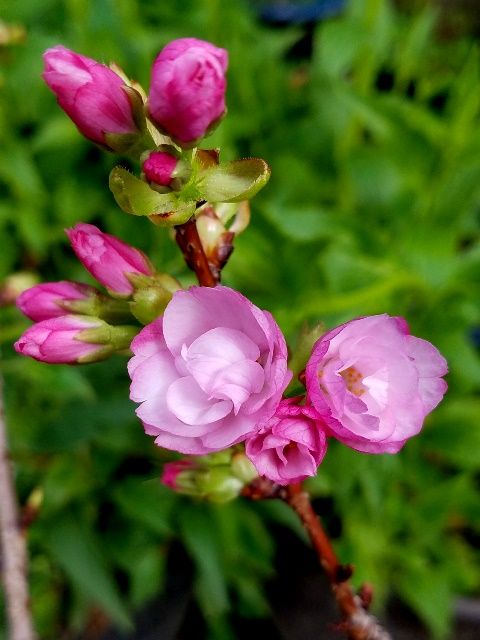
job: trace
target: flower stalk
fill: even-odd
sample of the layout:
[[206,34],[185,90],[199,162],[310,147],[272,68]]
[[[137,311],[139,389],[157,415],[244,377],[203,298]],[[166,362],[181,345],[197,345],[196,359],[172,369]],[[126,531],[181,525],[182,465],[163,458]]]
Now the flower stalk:
[[29,604],[29,599],[27,575],[27,562],[26,541],[21,529],[17,503],[8,451],[5,417],[3,403],[3,381],[0,376],[0,525],[2,568],[2,574],[5,592],[5,598],[10,640],[35,640],[36,636],[33,626]]

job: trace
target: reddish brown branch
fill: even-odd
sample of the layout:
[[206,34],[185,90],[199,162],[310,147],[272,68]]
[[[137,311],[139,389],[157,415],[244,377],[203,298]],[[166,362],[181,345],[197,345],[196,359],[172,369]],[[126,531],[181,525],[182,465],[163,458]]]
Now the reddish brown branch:
[[36,637],[33,628],[29,607],[29,601],[27,577],[27,557],[25,540],[20,527],[17,504],[12,477],[12,473],[7,448],[7,438],[3,405],[3,382],[0,376],[0,518],[2,561],[2,574],[5,590],[5,598],[9,628],[9,640],[32,640]]
[[[280,498],[296,512],[309,536],[320,563],[328,577],[339,609],[342,615],[342,621],[338,628],[345,633],[350,640],[392,640],[388,632],[383,629],[378,622],[366,609],[367,599],[355,593],[349,581],[353,571],[353,566],[341,564],[319,518],[314,511],[308,493],[302,489],[301,484],[295,484],[282,487],[264,478],[259,478],[246,487],[243,492],[243,496],[254,499]],[[371,589],[367,590],[371,600]]]
[[176,226],[176,241],[182,251],[186,262],[190,269],[194,271],[201,286],[214,287],[220,281],[220,272],[214,274],[210,267],[208,260],[203,249],[197,228],[195,218],[192,218],[184,224]]

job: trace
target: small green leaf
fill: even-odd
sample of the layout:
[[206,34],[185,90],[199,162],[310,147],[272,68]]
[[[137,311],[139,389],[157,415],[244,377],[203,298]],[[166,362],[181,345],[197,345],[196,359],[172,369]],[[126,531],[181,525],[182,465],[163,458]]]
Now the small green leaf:
[[114,196],[117,203],[124,211],[133,215],[142,216],[146,216],[169,213],[179,208],[179,202],[177,197],[172,193],[161,194],[150,188],[147,183],[137,178],[125,169],[118,166],[112,169],[109,180],[109,186]]
[[201,177],[198,186],[203,198],[210,202],[235,202],[252,198],[267,182],[270,176],[270,169],[267,163],[261,159],[255,158],[248,158],[213,167],[207,170]]

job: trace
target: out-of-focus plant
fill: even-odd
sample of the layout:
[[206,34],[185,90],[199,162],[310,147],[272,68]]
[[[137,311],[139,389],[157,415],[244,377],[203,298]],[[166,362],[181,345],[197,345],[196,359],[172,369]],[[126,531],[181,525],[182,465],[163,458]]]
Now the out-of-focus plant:
[[[362,456],[341,447],[333,448],[309,489],[316,495],[333,497],[340,513],[346,513],[339,549],[358,566],[357,580],[368,578],[377,586],[377,599],[394,591],[413,607],[437,637],[446,636],[453,594],[478,590],[478,552],[469,543],[480,527],[475,478],[480,466],[477,419],[480,367],[473,335],[479,322],[478,179],[480,175],[477,92],[478,52],[471,41],[439,42],[435,36],[435,16],[427,10],[406,21],[385,2],[353,2],[342,18],[317,27],[311,60],[293,60],[286,55],[300,34],[293,29],[275,33],[258,26],[239,3],[218,9],[214,3],[186,2],[181,18],[170,7],[132,3],[37,3],[18,1],[3,18],[26,26],[27,41],[1,50],[2,77],[0,185],[5,196],[0,206],[1,276],[23,269],[41,272],[42,280],[81,279],[79,266],[61,249],[62,228],[83,220],[96,223],[140,247],[186,284],[190,280],[168,239],[147,234],[139,222],[121,214],[100,186],[111,167],[109,160],[87,145],[58,111],[40,83],[40,52],[59,41],[105,61],[114,59],[141,81],[160,45],[181,34],[206,38],[228,47],[231,56],[229,117],[212,137],[212,146],[221,146],[225,158],[249,154],[269,158],[272,168],[271,186],[258,197],[248,236],[237,238],[235,258],[224,271],[224,281],[247,294],[255,303],[272,311],[288,338],[297,335],[303,318],[325,320],[331,327],[353,316],[385,311],[409,317],[414,333],[430,338],[447,356],[451,368],[449,401],[426,424],[421,441],[408,443],[400,458]],[[153,479],[162,453],[149,447],[131,416],[120,362],[113,361],[84,370],[47,367],[9,357],[1,365],[8,382],[8,409],[14,458],[18,463],[18,485],[24,502],[41,487],[44,498],[37,518],[30,528],[34,612],[42,637],[55,637],[60,625],[84,626],[94,600],[119,624],[160,588],[168,544],[178,530],[198,569],[196,591],[204,613],[221,636],[233,592],[239,610],[248,615],[264,615],[267,607],[258,580],[271,574],[273,546],[259,509],[245,503],[200,508],[162,489]],[[15,310],[2,309],[1,341],[8,345],[26,325]],[[120,594],[114,576],[125,575],[126,590]],[[285,515],[271,508],[269,517],[282,519]],[[61,39],[58,34],[61,24],[68,25]]]

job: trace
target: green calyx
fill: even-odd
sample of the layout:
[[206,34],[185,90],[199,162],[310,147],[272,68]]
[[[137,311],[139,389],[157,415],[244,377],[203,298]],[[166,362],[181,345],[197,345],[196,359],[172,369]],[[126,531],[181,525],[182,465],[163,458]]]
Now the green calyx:
[[137,320],[143,324],[148,324],[163,314],[175,291],[181,289],[180,283],[174,278],[167,274],[157,274],[154,276],[141,276],[132,274],[128,277],[135,289],[132,300],[129,304],[130,311]]
[[75,339],[86,343],[99,345],[99,349],[91,354],[79,358],[79,363],[87,363],[94,362],[105,359],[114,353],[128,350],[133,339],[137,335],[139,328],[134,326],[124,325],[112,326],[98,319],[98,323],[96,327],[79,331]]
[[61,307],[70,313],[97,317],[111,324],[123,324],[132,320],[132,315],[128,302],[121,299],[115,299],[109,296],[104,295],[99,292],[86,299],[81,300],[63,301],[59,303]]
[[132,215],[153,217],[155,223],[164,226],[172,226],[184,223],[192,216],[195,209],[195,201],[186,201],[181,197],[182,191],[178,192],[160,193],[153,189],[145,182],[136,177],[121,167],[115,167],[110,174],[109,185],[117,203],[123,211]]
[[[213,203],[233,203],[250,199],[267,183],[270,176],[270,168],[266,162],[257,158],[250,158],[222,164],[218,164],[218,151],[195,149],[191,152],[175,153],[179,158],[178,173],[174,178],[172,185],[175,190],[153,187],[143,180],[133,175],[123,168],[118,166],[111,171],[109,185],[118,205],[124,211],[132,215],[149,217],[155,224],[162,226],[172,226],[183,224],[194,214],[198,203],[205,201]],[[164,145],[159,146],[160,151]]]

